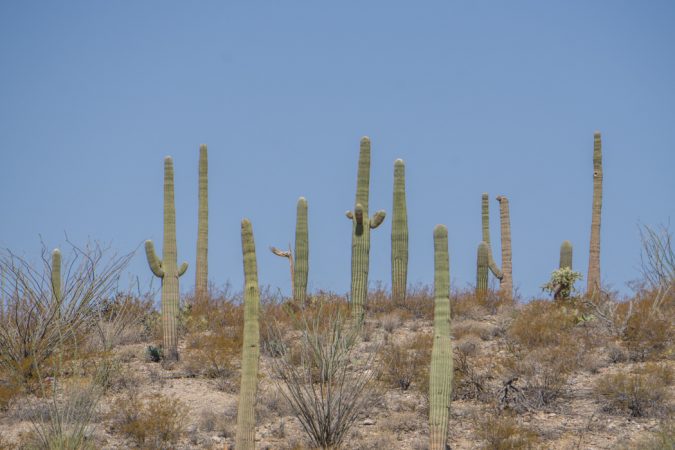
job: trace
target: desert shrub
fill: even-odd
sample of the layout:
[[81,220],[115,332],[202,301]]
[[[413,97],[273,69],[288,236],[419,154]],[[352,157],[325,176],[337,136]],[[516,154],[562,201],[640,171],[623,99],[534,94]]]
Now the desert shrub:
[[608,412],[627,413],[634,417],[659,416],[672,412],[671,395],[668,387],[673,384],[673,370],[665,364],[648,363],[630,372],[619,372],[605,375],[598,380],[594,387],[594,392],[603,409]]
[[520,309],[507,332],[509,338],[526,348],[534,348],[560,344],[561,340],[565,338],[576,325],[578,316],[572,307],[561,307],[548,301],[534,300]]
[[671,420],[665,420],[660,424],[656,430],[636,441],[632,442],[628,445],[621,447],[621,450],[630,450],[634,449],[647,450],[667,450],[675,448],[675,421]]
[[434,295],[430,286],[422,285],[417,285],[408,288],[406,299],[400,309],[407,312],[412,318],[416,319],[433,320]]
[[627,318],[625,327],[621,337],[632,358],[640,361],[657,358],[665,351],[673,346],[675,338],[675,332],[672,324],[675,317],[675,295],[668,295],[670,290],[664,292],[658,288],[646,291],[640,292],[633,301],[631,311]]
[[425,379],[428,375],[428,366],[430,362],[432,342],[433,338],[430,334],[421,334],[416,336],[411,340],[405,343],[400,344],[390,343],[381,347],[380,357],[381,365],[379,377],[384,381],[403,390],[407,390],[412,384],[418,388],[426,385]]
[[27,437],[28,443],[28,448],[36,448],[52,450],[83,450],[96,448],[91,438],[95,427],[97,409],[101,394],[95,383],[90,380],[76,381],[67,384],[61,392],[54,391],[43,409],[35,409],[29,418],[31,425],[31,430]]
[[475,357],[477,350],[477,346],[475,342],[468,340],[460,343],[453,348],[453,381],[452,393],[453,399],[474,399],[482,401],[486,401],[492,397],[488,383],[493,378],[491,366],[480,368]]
[[[271,369],[280,392],[287,400],[313,445],[324,448],[339,446],[357,417],[367,409],[374,395],[372,380],[373,376],[373,353],[364,355],[356,353],[358,330],[353,327],[350,320],[342,312],[345,307],[338,303],[325,305],[326,311],[319,304],[307,309],[297,321],[298,336],[295,352],[288,348],[283,348],[280,358],[271,358]],[[277,327],[278,335],[277,342],[286,342]],[[299,364],[292,359],[299,358]],[[293,353],[300,355],[293,358]]]
[[112,410],[113,427],[117,431],[126,435],[134,440],[137,445],[145,449],[164,449],[170,444],[176,444],[183,434],[185,425],[184,421],[188,413],[187,407],[178,399],[160,395],[143,402],[137,394],[137,392],[132,390],[125,396],[116,401]]
[[10,252],[0,255],[0,271],[4,274],[5,282],[0,285],[6,304],[3,312],[0,316],[0,367],[25,382],[46,376],[53,370],[54,357],[58,352],[58,362],[63,363],[64,359],[75,354],[78,343],[82,343],[95,327],[103,301],[116,293],[119,277],[133,255],[109,256],[104,248],[95,243],[82,249],[72,246],[72,259],[63,261],[59,296],[54,295],[51,255],[43,248],[42,267],[38,268],[26,260]]
[[401,318],[398,313],[392,312],[393,313],[388,313],[384,315],[379,318],[379,324],[386,332],[391,333],[398,328],[401,324]]
[[537,434],[528,428],[518,423],[514,415],[507,412],[494,412],[479,416],[474,416],[473,422],[476,429],[477,437],[484,442],[483,448],[493,450],[539,449],[541,443]]
[[163,358],[163,352],[161,348],[151,345],[147,347],[146,354],[148,361],[153,362],[160,362]]
[[19,383],[10,381],[0,381],[0,411],[6,411],[12,401],[20,395],[21,395],[22,391],[21,385]]
[[155,330],[146,330],[146,326],[153,322],[155,310],[152,301],[148,295],[141,297],[132,295],[128,293],[119,293],[113,297],[103,300],[97,312],[98,318],[95,326],[98,343],[105,352],[121,344],[135,343],[146,337],[154,337]]

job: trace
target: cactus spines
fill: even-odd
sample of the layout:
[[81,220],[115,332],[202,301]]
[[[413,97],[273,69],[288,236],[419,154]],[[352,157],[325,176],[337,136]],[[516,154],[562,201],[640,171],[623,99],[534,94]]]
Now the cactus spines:
[[600,240],[601,220],[602,198],[602,181],[603,177],[602,166],[602,156],[601,133],[597,130],[594,134],[593,167],[593,189],[592,216],[587,283],[587,291],[589,295],[594,295],[596,291],[600,289]]
[[481,242],[478,247],[477,254],[477,269],[476,292],[476,296],[482,296],[486,294],[488,287],[488,268],[489,248],[487,242]]
[[451,397],[453,366],[450,332],[450,311],[449,288],[450,283],[447,228],[443,225],[437,225],[434,229],[434,297],[435,295],[433,342],[431,358],[429,390],[429,405],[430,450],[445,450],[448,436],[448,425]]
[[146,255],[151,271],[162,280],[161,306],[163,327],[163,345],[166,357],[174,360],[178,358],[177,341],[177,322],[179,310],[179,287],[178,278],[186,272],[188,266],[185,262],[178,268],[177,263],[176,232],[174,194],[174,179],[173,162],[171,157],[166,157],[164,161],[164,226],[163,253],[161,261],[157,256],[151,240],[145,242]]
[[571,242],[568,240],[566,240],[561,243],[560,251],[559,268],[562,269],[566,267],[573,269],[573,248]]
[[304,197],[300,197],[297,202],[296,215],[295,246],[295,261],[293,275],[293,296],[295,301],[302,305],[306,303],[307,299],[308,267],[309,268],[308,260],[309,254],[308,227],[308,205],[307,201]]
[[408,234],[407,211],[405,187],[405,166],[403,160],[397,159],[394,164],[394,179],[393,198],[392,221],[391,244],[392,295],[394,304],[401,304],[405,301],[407,284],[408,250]]
[[199,166],[198,173],[199,177],[198,186],[198,234],[196,254],[195,277],[195,300],[202,301],[208,290],[208,154],[207,145],[201,144],[199,150]]
[[497,196],[497,200],[500,204],[500,219],[502,262],[502,269],[503,275],[500,281],[500,292],[503,297],[508,300],[512,300],[513,296],[512,266],[511,234],[509,204],[507,197],[503,196]]
[[370,230],[379,226],[384,220],[386,214],[383,210],[377,211],[372,218],[368,218],[369,185],[370,171],[370,141],[369,137],[362,137],[360,144],[360,151],[358,169],[356,198],[354,211],[347,211],[346,216],[353,222],[352,242],[351,291],[352,313],[354,321],[358,326],[362,322],[367,295],[370,243]]
[[237,420],[237,428],[235,446],[236,450],[247,450],[255,448],[255,404],[260,351],[259,344],[260,337],[259,330],[259,320],[260,298],[258,282],[256,257],[252,226],[248,218],[241,221],[241,232],[244,272],[245,277],[244,300],[244,325],[241,364],[241,379]]

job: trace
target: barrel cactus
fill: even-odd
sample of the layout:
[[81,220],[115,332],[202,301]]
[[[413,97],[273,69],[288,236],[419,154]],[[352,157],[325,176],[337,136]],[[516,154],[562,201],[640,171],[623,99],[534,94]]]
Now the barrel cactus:
[[176,230],[174,196],[174,177],[173,162],[171,157],[166,157],[164,161],[164,228],[163,253],[161,261],[156,254],[153,243],[150,239],[145,242],[146,255],[150,268],[154,275],[160,278],[162,282],[161,303],[163,330],[163,342],[164,352],[167,359],[178,359],[177,340],[177,325],[179,310],[179,277],[185,273],[188,266],[184,261],[179,268],[177,265]]

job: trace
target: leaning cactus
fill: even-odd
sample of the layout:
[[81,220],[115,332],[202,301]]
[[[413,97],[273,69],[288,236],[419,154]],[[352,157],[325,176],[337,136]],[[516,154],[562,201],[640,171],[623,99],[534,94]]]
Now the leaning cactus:
[[508,199],[504,196],[498,196],[497,200],[500,204],[501,243],[502,253],[502,269],[503,275],[500,281],[500,293],[506,300],[512,300],[513,296],[512,265],[511,234],[509,204]]
[[486,294],[488,287],[488,270],[489,247],[486,242],[481,242],[478,247],[477,256],[477,270],[476,293],[477,296],[482,296]]
[[208,160],[207,145],[201,144],[199,151],[199,161],[198,208],[198,233],[195,272],[195,298],[198,302],[203,300],[208,290]]
[[392,281],[392,299],[395,304],[401,304],[405,301],[407,284],[408,252],[408,235],[407,212],[405,185],[405,166],[403,160],[397,159],[394,165],[394,180],[391,241],[391,259]]
[[451,396],[453,369],[452,351],[450,333],[450,311],[449,288],[450,283],[447,228],[443,225],[437,225],[434,230],[434,293],[435,297],[434,314],[434,337],[431,358],[429,395],[430,450],[445,450],[448,436],[448,425]]
[[180,267],[177,266],[176,234],[175,221],[174,188],[173,163],[171,157],[166,157],[164,161],[164,229],[163,254],[161,260],[157,257],[152,240],[145,241],[145,249],[148,262],[153,274],[162,280],[161,306],[163,327],[163,344],[166,357],[172,359],[178,359],[177,340],[177,323],[179,311],[179,287],[178,278],[186,272],[188,265],[184,261]]
[[370,141],[369,137],[362,137],[360,144],[360,152],[358,169],[356,201],[354,211],[347,211],[346,216],[353,222],[352,245],[352,264],[351,295],[353,319],[357,325],[361,324],[364,314],[364,307],[367,297],[370,243],[370,230],[378,227],[385,220],[385,210],[379,210],[369,219],[368,214],[369,187],[370,169]]
[[573,248],[571,242],[565,239],[561,245],[560,249],[559,268],[562,269],[566,267],[572,270],[573,266],[572,264]]
[[488,193],[482,193],[482,200],[481,217],[482,221],[482,241],[486,243],[488,247],[488,265],[490,270],[497,279],[501,280],[503,276],[502,272],[496,264],[493,258],[491,249],[489,225],[489,200]]
[[600,238],[601,220],[602,198],[602,181],[603,177],[602,166],[602,156],[601,133],[597,130],[594,135],[593,165],[594,169],[593,174],[593,190],[592,217],[587,284],[587,291],[589,295],[593,295],[600,287]]
[[240,450],[255,449],[255,405],[260,351],[259,344],[260,337],[259,328],[260,295],[258,283],[256,255],[252,226],[248,219],[243,219],[241,225],[241,233],[245,280],[244,297],[244,331],[241,362],[241,379],[237,420],[237,427],[235,449]]

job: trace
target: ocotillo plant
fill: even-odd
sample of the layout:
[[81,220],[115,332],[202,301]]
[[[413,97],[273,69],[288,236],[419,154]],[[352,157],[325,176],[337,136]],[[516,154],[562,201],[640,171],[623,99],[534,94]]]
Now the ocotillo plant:
[[477,254],[477,269],[476,292],[476,296],[482,296],[486,294],[488,287],[488,262],[489,248],[487,243],[481,242],[478,247]]
[[360,151],[358,169],[356,198],[354,211],[347,211],[346,216],[352,220],[352,249],[351,272],[351,297],[353,318],[356,324],[360,325],[363,319],[364,307],[367,297],[370,243],[370,229],[377,228],[385,219],[385,210],[379,210],[369,219],[368,214],[369,189],[370,169],[370,141],[368,137],[362,137],[360,144]]
[[177,340],[177,324],[179,309],[179,287],[178,278],[186,272],[188,265],[184,261],[179,268],[177,264],[176,231],[174,193],[174,179],[173,162],[171,157],[166,157],[164,161],[164,231],[162,260],[158,259],[151,239],[145,242],[146,255],[150,268],[154,275],[160,278],[162,283],[161,304],[163,328],[163,344],[165,356],[170,359],[178,359]]
[[562,269],[566,267],[572,269],[573,267],[573,248],[571,243],[568,239],[562,242],[560,249],[559,268]]
[[443,225],[437,225],[434,230],[434,293],[435,297],[434,312],[434,337],[431,358],[429,390],[429,410],[430,450],[445,450],[448,434],[448,424],[452,385],[453,365],[450,331],[450,311],[449,288],[450,283],[447,228]]
[[297,202],[296,217],[295,244],[295,257],[290,249],[287,251],[281,250],[276,247],[270,247],[270,249],[275,255],[289,259],[293,297],[298,304],[303,305],[307,302],[308,259],[309,253],[308,231],[307,208],[307,201],[304,197],[300,197]]
[[404,302],[406,297],[407,281],[408,255],[408,235],[407,212],[405,185],[405,166],[403,160],[397,159],[394,164],[394,178],[391,239],[391,260],[392,282],[392,299],[395,304],[400,304]]
[[206,144],[201,144],[199,150],[199,166],[198,173],[199,177],[198,186],[198,233],[195,272],[195,300],[202,301],[208,290],[208,153]]
[[512,264],[511,236],[509,202],[505,196],[497,196],[497,200],[500,204],[500,221],[502,260],[502,277],[500,281],[500,293],[506,300],[512,300],[513,296]]
[[602,182],[603,178],[602,163],[602,154],[601,133],[597,130],[594,134],[593,165],[593,193],[592,212],[591,235],[590,239],[589,260],[587,282],[587,291],[589,295],[593,295],[600,287],[600,240],[601,220],[602,198]]
[[259,327],[260,296],[258,282],[256,257],[252,226],[248,219],[243,219],[241,225],[241,233],[245,280],[244,297],[244,331],[241,362],[241,379],[237,420],[237,428],[235,446],[236,450],[247,450],[255,448],[255,413],[254,408],[255,404],[260,350],[259,345],[260,336]]

